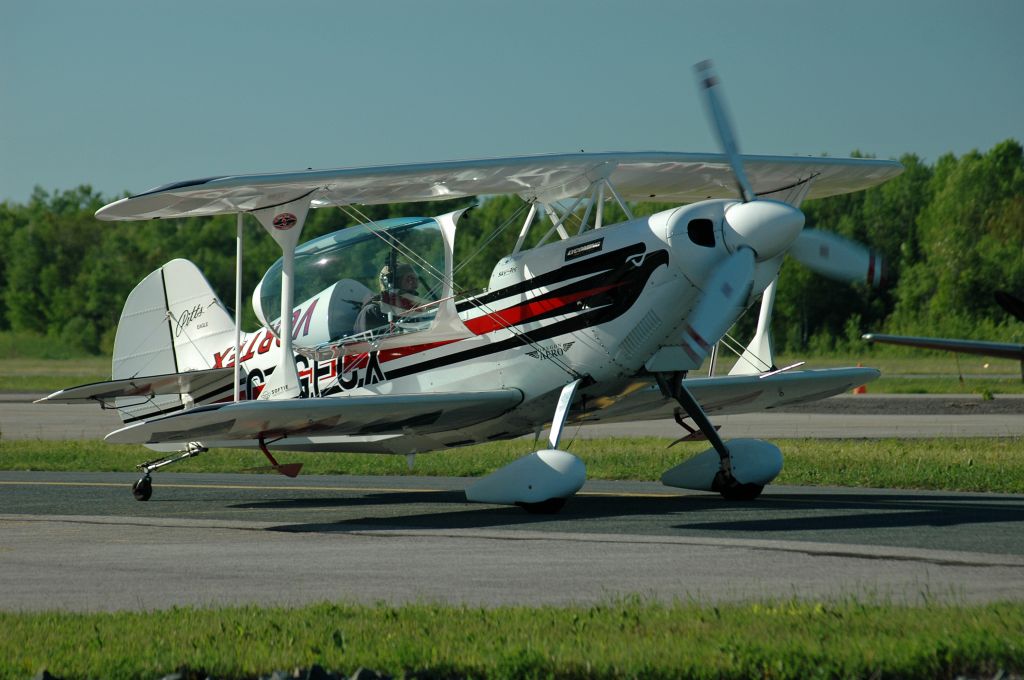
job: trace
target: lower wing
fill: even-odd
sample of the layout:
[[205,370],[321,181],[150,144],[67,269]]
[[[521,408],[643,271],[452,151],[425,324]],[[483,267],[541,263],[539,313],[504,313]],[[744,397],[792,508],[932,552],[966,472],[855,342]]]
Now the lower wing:
[[[876,379],[880,374],[877,369],[859,367],[792,371],[762,375],[733,375],[685,379],[685,385],[707,413],[721,415],[762,411],[783,406],[818,400],[839,394]],[[604,408],[582,413],[573,420],[584,423],[653,420],[671,418],[679,403],[664,395],[655,384],[634,391]]]
[[209,440],[270,440],[291,435],[350,435],[423,434],[465,427],[500,416],[522,402],[524,396],[517,388],[491,391],[347,396],[283,400],[245,401],[201,406],[182,412],[153,418],[119,429],[107,435],[106,442],[152,444]]

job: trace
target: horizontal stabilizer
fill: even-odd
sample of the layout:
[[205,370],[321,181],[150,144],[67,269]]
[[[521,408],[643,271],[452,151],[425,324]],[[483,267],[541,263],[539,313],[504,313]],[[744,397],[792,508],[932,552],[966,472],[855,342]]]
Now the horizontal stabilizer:
[[160,395],[188,394],[207,391],[211,387],[222,385],[229,386],[233,378],[233,367],[229,367],[150,376],[144,376],[94,383],[62,389],[36,401],[35,403],[78,404],[91,401],[104,403],[119,397],[138,397],[149,398]]
[[201,406],[183,412],[157,417],[119,429],[107,435],[106,441],[113,443],[157,444],[161,443],[215,440],[249,440],[311,434],[326,435],[421,434],[465,427],[500,416],[520,403],[524,396],[515,388],[495,391],[346,396],[319,398],[236,402]]

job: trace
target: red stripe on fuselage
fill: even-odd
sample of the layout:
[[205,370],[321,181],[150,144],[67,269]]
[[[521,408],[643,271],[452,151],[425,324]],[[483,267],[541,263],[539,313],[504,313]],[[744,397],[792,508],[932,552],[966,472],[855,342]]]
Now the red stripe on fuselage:
[[404,347],[381,350],[378,353],[378,359],[381,363],[401,358],[422,352],[456,342],[456,340],[452,339],[430,343],[426,343]]
[[554,311],[585,298],[602,293],[617,287],[622,284],[613,284],[598,287],[563,296],[534,300],[503,310],[485,315],[465,322],[466,327],[476,335],[481,335],[503,328],[520,324],[540,315]]

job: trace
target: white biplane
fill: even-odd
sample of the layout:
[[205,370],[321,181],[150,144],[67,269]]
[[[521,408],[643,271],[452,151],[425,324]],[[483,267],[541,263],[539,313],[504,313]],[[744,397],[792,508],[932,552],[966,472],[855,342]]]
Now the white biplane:
[[[558,446],[565,424],[672,418],[713,447],[669,470],[661,478],[666,485],[719,492],[728,499],[753,499],[781,471],[780,449],[760,439],[722,440],[706,415],[761,410],[835,395],[879,376],[875,369],[781,370],[774,365],[769,330],[776,276],[787,253],[821,274],[844,281],[880,282],[881,261],[867,249],[826,232],[805,229],[801,200],[862,190],[900,174],[900,164],[883,160],[739,155],[709,62],[702,62],[697,73],[724,154],[666,152],[582,153],[212,178],[169,184],[110,204],[96,212],[100,220],[127,221],[237,213],[239,241],[243,214],[252,214],[282,249],[282,258],[263,276],[252,297],[262,330],[244,334],[196,267],[176,258],[145,278],[129,295],[117,329],[111,381],[62,390],[41,400],[50,403],[96,402],[119,410],[126,425],[105,437],[108,442],[144,444],[165,456],[138,466],[144,475],[132,488],[139,501],[151,497],[151,472],[212,447],[259,447],[279,473],[297,475],[297,465],[279,464],[269,450],[336,451],[408,455],[537,433],[550,424],[548,445],[473,483],[465,493],[473,501],[518,505],[535,512],[556,512],[585,482],[585,465]],[[466,294],[453,285],[454,236],[462,210],[431,217],[369,221],[298,245],[307,213],[311,208],[425,201],[513,193],[530,205],[514,249],[497,263],[483,293]],[[743,311],[762,298],[756,334],[729,375],[691,376]],[[685,204],[647,217],[634,218],[627,202],[658,200]],[[604,205],[614,200],[627,221],[604,224]],[[531,229],[547,231],[538,246],[524,246]],[[583,215],[570,234],[568,216]]]

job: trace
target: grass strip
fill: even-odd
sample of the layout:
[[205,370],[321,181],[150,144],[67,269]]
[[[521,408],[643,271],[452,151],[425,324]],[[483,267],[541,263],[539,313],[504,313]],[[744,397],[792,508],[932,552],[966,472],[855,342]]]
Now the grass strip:
[[362,666],[398,677],[563,678],[804,678],[867,677],[932,678],[1024,671],[1024,604],[950,605],[927,603],[919,606],[790,600],[716,605],[680,602],[664,604],[633,597],[592,606],[483,608],[434,604],[382,605],[319,604],[295,609],[247,607],[220,609],[179,608],[143,613],[0,613],[0,678],[26,678],[44,668],[60,678],[155,678],[185,665],[219,678],[242,678],[314,665],[349,674]]
[[[775,483],[801,485],[948,490],[1024,493],[1024,441],[1020,438],[939,438],[929,439],[837,440],[805,439],[776,440],[784,455],[784,468]],[[419,455],[411,472],[404,456],[277,452],[279,461],[304,463],[303,474],[416,475],[472,477],[488,473],[533,450],[533,440],[517,439]],[[585,461],[589,479],[658,480],[664,471],[708,447],[704,442],[687,442],[667,449],[670,439],[652,438],[577,439],[566,447]],[[131,471],[139,463],[156,455],[142,446],[118,446],[92,441],[57,441],[15,440],[0,442],[0,470],[83,471]],[[235,472],[266,464],[263,455],[256,450],[215,449],[174,466],[175,472]]]

